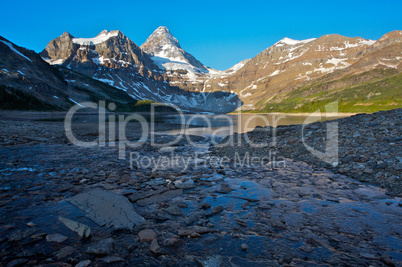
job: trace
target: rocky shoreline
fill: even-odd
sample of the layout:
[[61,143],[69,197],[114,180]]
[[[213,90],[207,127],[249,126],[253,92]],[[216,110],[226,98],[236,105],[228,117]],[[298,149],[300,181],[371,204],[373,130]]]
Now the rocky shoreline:
[[[324,167],[366,183],[377,185],[386,189],[390,195],[402,196],[402,109],[394,109],[396,110],[378,112],[373,114],[360,114],[345,118],[323,122],[317,122],[310,124],[304,128],[305,144],[318,150],[325,152],[327,138],[327,125],[335,124],[339,128],[338,137],[338,159],[332,164],[327,163],[311,154],[303,143],[302,134],[302,125],[278,126],[276,130],[271,127],[258,127],[252,132],[240,135],[242,141],[240,148],[237,144],[238,136],[234,137],[235,145],[212,149],[214,154],[231,158],[233,163],[235,153],[240,151],[243,156],[247,152],[252,156],[264,156],[273,153],[284,158],[289,158],[310,164],[316,167]],[[244,138],[245,134],[254,144],[269,144],[262,148],[252,148]],[[273,145],[273,137],[276,132],[276,143]],[[226,142],[228,138],[222,141]]]
[[[63,122],[0,121],[0,217],[0,266],[161,266],[330,266],[337,265],[360,266],[397,266],[402,264],[401,241],[402,201],[400,197],[400,153],[401,109],[338,120],[340,127],[340,161],[337,167],[322,163],[304,153],[295,137],[301,126],[284,126],[278,128],[278,144],[268,147],[284,157],[281,166],[243,166],[239,168],[229,161],[218,164],[211,160],[215,156],[233,158],[235,149],[212,147],[210,139],[195,136],[191,139],[198,146],[191,146],[186,139],[173,146],[159,148],[152,146],[148,141],[140,147],[132,149],[126,153],[135,153],[140,158],[170,157],[173,152],[188,160],[187,169],[168,165],[162,168],[144,167],[134,163],[128,157],[124,160],[118,160],[118,147],[99,147],[83,148],[72,145],[65,136]],[[96,124],[83,123],[74,126],[78,136],[85,141],[96,140]],[[269,129],[258,128],[249,135],[254,140],[269,141]],[[308,126],[321,136],[311,135],[311,145],[325,134],[323,130],[328,121]],[[267,151],[249,148],[245,145],[237,148],[236,152],[266,155]],[[138,125],[128,125],[131,140],[139,139]],[[164,143],[171,141],[175,136],[159,135],[158,141]],[[366,182],[379,184],[389,191],[373,186]],[[376,168],[382,160],[387,168]],[[167,125],[157,125],[157,129],[166,129]]]

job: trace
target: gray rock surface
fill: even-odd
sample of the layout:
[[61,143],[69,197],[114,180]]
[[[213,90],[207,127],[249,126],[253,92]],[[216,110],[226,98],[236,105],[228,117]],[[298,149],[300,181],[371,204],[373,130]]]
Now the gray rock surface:
[[83,239],[89,238],[91,235],[91,228],[88,226],[84,224],[73,221],[63,217],[59,217],[59,220],[64,223],[64,225],[70,229],[71,230],[75,232]]
[[141,230],[138,234],[138,237],[141,243],[142,242],[146,242],[150,243],[151,242],[155,239],[157,238],[156,232],[150,229],[143,229],[145,230]]
[[99,190],[95,190],[77,195],[68,200],[71,203],[86,213],[88,217],[101,226],[117,228],[126,228],[131,229],[135,226],[141,225],[144,221],[144,219],[134,211],[133,207],[127,199],[119,195],[107,191]]
[[54,242],[61,243],[68,239],[68,237],[60,234],[51,234],[46,236],[46,240],[49,242]]
[[97,244],[88,248],[87,251],[88,254],[103,255],[107,255],[112,252],[114,248],[115,242],[112,238],[108,238],[98,242]]

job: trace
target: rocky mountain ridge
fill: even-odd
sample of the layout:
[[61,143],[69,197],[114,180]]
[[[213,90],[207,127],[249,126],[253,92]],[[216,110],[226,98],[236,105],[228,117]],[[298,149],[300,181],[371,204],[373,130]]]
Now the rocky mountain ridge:
[[[47,62],[63,72],[63,76],[59,80],[65,85],[55,86],[61,88],[82,88],[93,92],[99,90],[87,79],[93,79],[119,90],[129,98],[135,100],[150,99],[158,102],[174,104],[186,111],[223,113],[232,111],[237,108],[245,110],[284,111],[303,111],[303,107],[315,102],[325,103],[338,97],[345,97],[354,105],[370,105],[371,95],[386,95],[386,105],[402,105],[399,94],[387,94],[383,91],[392,86],[388,81],[398,80],[401,68],[402,50],[402,31],[396,31],[388,33],[377,41],[360,38],[352,38],[334,34],[299,41],[288,38],[284,38],[266,49],[253,58],[242,61],[226,71],[218,71],[207,67],[181,47],[179,42],[166,27],[161,26],[154,31],[143,45],[138,46],[120,31],[102,31],[94,38],[77,38],[66,32],[50,42],[39,55]],[[359,94],[343,93],[352,87],[378,81],[385,78],[387,85],[380,91],[373,87],[359,92],[368,96],[362,100]],[[6,69],[11,60],[4,58],[2,66]],[[384,98],[379,97],[376,102],[384,102]],[[396,102],[387,101],[395,97]],[[7,84],[9,77],[2,82]],[[87,98],[78,96],[78,100]]]
[[[171,75],[172,71],[179,75],[179,79],[182,80],[182,71],[186,71],[180,66],[189,66],[190,76],[195,72],[201,73],[209,71],[200,62],[180,48],[178,42],[166,28],[158,28],[144,45],[145,48],[154,48],[157,52],[148,54],[122,33],[118,31],[103,31],[94,38],[76,38],[66,33],[50,42],[41,55],[49,64],[62,66],[110,85],[122,90],[134,99],[139,100],[147,99],[176,105],[185,110],[191,111],[228,112],[234,110],[239,104],[238,97],[228,92],[212,92],[204,93],[193,90],[186,90],[174,84],[175,77]],[[174,57],[176,63],[167,63],[168,57]],[[164,55],[167,61],[162,64],[159,59]],[[69,81],[82,87],[81,82],[74,80]],[[168,45],[161,45],[169,41]],[[166,64],[171,66],[165,69]],[[174,68],[175,64],[181,67]]]
[[[315,85],[319,82],[326,81],[338,81],[330,86],[340,91],[359,83],[370,82],[378,78],[378,73],[383,72],[383,78],[400,73],[402,53],[401,40],[401,30],[385,34],[379,41],[365,39],[358,37],[352,38],[335,34],[325,35],[319,38],[313,38],[299,41],[288,38],[284,38],[260,53],[254,58],[242,61],[226,71],[218,71],[211,69],[206,72],[199,72],[176,65],[176,73],[170,71],[168,81],[170,85],[177,86],[185,90],[206,92],[227,91],[236,94],[243,103],[239,109],[248,110],[274,109],[284,98],[291,98],[292,91],[308,86]],[[148,41],[141,47],[146,47],[146,53],[152,56],[161,51],[161,47],[168,47],[167,43],[177,44],[172,38],[177,41],[165,27],[160,27],[156,31],[161,39],[168,40],[156,46],[150,46]],[[171,61],[176,60],[174,55],[167,53],[163,55]],[[349,102],[361,101],[361,99],[346,97]],[[371,87],[366,93],[373,94],[376,89]],[[345,82],[344,77],[350,75],[354,77]],[[296,102],[293,106],[297,109],[301,105]],[[329,88],[322,87],[320,91],[325,91]],[[191,74],[193,79],[188,79]],[[363,72],[369,72],[362,76]],[[375,92],[376,95],[383,92]],[[399,99],[398,95],[393,96]]]

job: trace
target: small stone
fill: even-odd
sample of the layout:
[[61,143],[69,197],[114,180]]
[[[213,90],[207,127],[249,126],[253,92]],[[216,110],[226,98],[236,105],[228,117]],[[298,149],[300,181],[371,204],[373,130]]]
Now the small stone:
[[174,183],[175,187],[181,189],[191,189],[196,187],[196,185],[192,179],[190,179],[184,182],[180,180],[175,182]]
[[378,259],[379,258],[374,255],[375,254],[368,253],[360,253],[360,256],[364,258],[374,260]]
[[150,229],[146,229],[144,230],[143,230],[138,233],[138,237],[141,243],[145,242],[150,243],[157,238],[157,234],[152,230]]
[[216,206],[218,207],[214,207],[212,208],[212,212],[213,216],[215,214],[217,214],[223,211],[225,209],[221,206]]
[[36,225],[32,222],[28,222],[27,225],[29,227],[35,227]]
[[380,258],[386,265],[391,266],[396,266],[392,260],[388,255],[385,254],[380,257]]
[[107,256],[103,258],[102,257],[102,261],[109,264],[111,263],[120,262],[124,262],[125,260],[123,258],[115,256]]
[[63,248],[56,254],[56,259],[59,260],[60,260],[68,256],[69,256],[74,253],[75,249],[71,246],[67,246]]
[[39,241],[45,238],[47,234],[45,233],[37,233],[39,234],[35,234],[31,236],[31,239],[37,241]]
[[88,226],[84,224],[67,219],[68,218],[59,217],[59,219],[66,227],[75,232],[83,239],[89,238],[91,235],[91,228]]
[[364,173],[369,174],[373,174],[374,170],[373,172],[373,169],[369,168],[365,168],[364,171]]
[[245,251],[248,249],[248,245],[244,243],[242,245],[241,243],[241,248],[244,252]]
[[171,237],[172,238],[168,238],[163,241],[163,245],[166,246],[173,246],[179,243],[181,241],[177,238]]
[[278,228],[286,229],[286,225],[280,220],[276,218],[272,218],[271,221],[272,226]]
[[304,244],[300,247],[299,248],[300,250],[308,253],[311,253],[313,250],[311,246],[307,244]]
[[212,206],[208,203],[203,203],[200,205],[200,209],[208,209]]
[[33,228],[29,228],[28,230],[24,231],[19,231],[15,232],[9,237],[9,241],[13,242],[17,242],[22,240],[28,237],[29,236],[31,236],[37,232],[37,229]]
[[167,212],[172,215],[176,216],[180,216],[183,215],[183,212],[178,206],[174,205],[175,206],[171,206],[166,209],[165,208],[166,212]]
[[185,222],[186,225],[190,225],[200,220],[201,218],[201,213],[194,213],[192,214],[188,217],[186,218],[184,222]]
[[60,234],[51,234],[46,236],[46,240],[49,242],[55,242],[59,243],[63,242],[68,239],[68,237]]
[[102,240],[96,245],[92,246],[87,249],[87,253],[91,254],[100,255],[106,255],[112,252],[114,247],[114,241],[112,238],[108,238],[103,240]]
[[222,185],[222,186],[219,191],[219,193],[225,193],[225,194],[230,192],[234,190],[234,189],[231,188],[227,185]]
[[189,207],[187,203],[183,202],[179,202],[177,205],[178,207],[183,208],[188,208]]
[[26,263],[28,263],[28,259],[15,259],[8,263],[7,267],[14,267],[21,266],[25,266]]
[[196,231],[189,229],[180,229],[182,230],[178,230],[178,235],[181,237],[186,237],[190,235]]
[[91,264],[91,260],[83,260],[85,261],[81,261],[76,265],[74,266],[76,267],[86,267],[90,265]]
[[202,235],[196,232],[192,233],[190,236],[193,238],[198,238],[202,237]]
[[160,252],[160,247],[157,241],[157,239],[153,239],[155,240],[152,240],[151,244],[149,249],[150,249],[151,252],[155,254],[159,254]]

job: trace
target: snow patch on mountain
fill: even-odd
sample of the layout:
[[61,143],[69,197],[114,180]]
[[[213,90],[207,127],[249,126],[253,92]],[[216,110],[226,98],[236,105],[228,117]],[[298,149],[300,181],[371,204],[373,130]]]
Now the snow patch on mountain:
[[346,58],[333,58],[329,59],[326,63],[327,64],[332,64],[336,66],[341,63],[345,65],[348,65],[348,63],[342,61],[349,60]]
[[280,70],[276,70],[271,74],[268,76],[271,77],[279,74],[280,73],[282,72]]
[[75,43],[81,45],[86,45],[86,46],[90,45],[94,45],[99,44],[106,41],[112,37],[118,36],[119,32],[120,31],[114,31],[108,32],[107,30],[103,30],[102,32],[95,37],[93,38],[73,38],[73,43]]
[[247,63],[252,59],[246,59],[236,64],[230,68],[225,71],[226,73],[233,74],[237,72],[239,70]]
[[288,45],[290,45],[305,44],[310,42],[316,40],[316,38],[312,38],[304,40],[297,40],[291,39],[287,37],[285,37],[273,45],[279,46]]
[[0,40],[0,42],[4,43],[6,45],[14,52],[24,58],[30,61],[31,62],[32,62],[31,59],[26,56],[20,52],[16,49],[14,47],[12,44],[6,41]]
[[42,59],[51,65],[59,65],[63,63],[66,59],[60,59],[52,60],[48,58],[42,58]]

